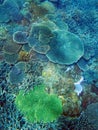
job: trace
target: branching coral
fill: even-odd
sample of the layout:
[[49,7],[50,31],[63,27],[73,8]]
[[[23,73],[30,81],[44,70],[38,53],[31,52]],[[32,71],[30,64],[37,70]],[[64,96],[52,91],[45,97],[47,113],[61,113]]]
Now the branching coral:
[[42,86],[37,86],[32,90],[25,94],[23,91],[20,91],[18,95],[17,94],[15,102],[17,106],[28,120],[28,121],[33,122],[41,122],[39,121],[45,122],[49,122],[55,120],[59,117],[62,112],[62,103],[60,99],[55,95],[49,95],[49,94],[45,92],[43,84]]

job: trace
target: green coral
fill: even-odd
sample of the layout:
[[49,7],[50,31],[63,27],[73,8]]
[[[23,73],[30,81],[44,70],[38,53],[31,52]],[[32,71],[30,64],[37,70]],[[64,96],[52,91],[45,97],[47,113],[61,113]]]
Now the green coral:
[[15,101],[16,105],[24,115],[27,119],[28,121],[33,122],[40,122],[40,121],[44,122],[44,123],[53,121],[57,119],[62,113],[62,103],[60,99],[55,95],[51,94],[48,94],[45,90],[43,85],[41,86],[36,86],[32,91],[31,89],[28,93],[24,94],[24,91],[20,91],[18,95],[17,94],[16,99]]
[[1,25],[0,28],[0,40],[5,40],[7,37],[7,30],[5,26]]

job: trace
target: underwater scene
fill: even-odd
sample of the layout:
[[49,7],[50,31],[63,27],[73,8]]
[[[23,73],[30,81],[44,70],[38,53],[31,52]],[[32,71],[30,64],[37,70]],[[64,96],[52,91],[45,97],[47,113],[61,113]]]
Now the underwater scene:
[[0,0],[0,130],[98,130],[98,0]]

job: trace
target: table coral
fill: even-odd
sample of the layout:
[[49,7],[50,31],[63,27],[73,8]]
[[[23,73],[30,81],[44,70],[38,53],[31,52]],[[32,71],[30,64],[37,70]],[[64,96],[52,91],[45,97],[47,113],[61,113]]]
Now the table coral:
[[16,84],[17,85],[19,83],[21,83],[25,76],[24,71],[18,67],[14,66],[10,72],[9,75],[9,79],[12,84]]
[[0,6],[0,23],[6,22],[5,23],[9,21],[10,20],[9,16],[5,10],[4,7]]
[[55,62],[53,63],[64,64],[69,65],[74,63],[76,62],[83,56],[84,52],[83,44],[79,37],[78,38],[75,34],[68,32],[63,31],[59,30],[61,31],[55,31],[54,33],[56,34],[56,38],[51,41],[50,46],[51,49],[47,52],[46,56],[48,57],[50,61]]
[[18,54],[12,54],[4,53],[4,61],[5,61],[10,64],[15,64],[18,60]]
[[48,13],[54,13],[56,10],[55,6],[50,2],[49,1],[45,1],[41,3],[40,6],[48,11]]
[[22,45],[27,43],[27,37],[28,33],[27,32],[17,31],[18,32],[14,32],[13,37],[13,41],[18,44],[22,44]]
[[29,45],[36,51],[39,53],[41,53],[46,54],[49,49],[50,49],[48,44],[53,36],[52,32],[51,31],[47,26],[43,25],[40,24],[42,23],[36,23],[38,24],[33,24],[32,27],[30,34],[30,36],[28,38]]
[[[36,52],[46,54],[49,60],[55,63],[62,64],[68,64],[66,65],[72,64],[76,62],[83,56],[84,52],[84,47],[82,42],[80,38],[76,35],[67,31],[68,29],[67,25],[62,22],[61,21],[61,26],[56,26],[56,24],[55,23],[48,20],[44,21],[46,22],[42,21],[41,23],[36,23],[32,25],[32,28],[30,34],[28,38],[29,45],[34,49],[32,50],[38,51]],[[64,29],[63,30],[62,26],[65,25]]]
[[10,36],[9,38],[5,43],[3,46],[3,52],[11,55],[12,54],[17,54],[21,48],[22,46],[17,44],[14,42],[13,41]]

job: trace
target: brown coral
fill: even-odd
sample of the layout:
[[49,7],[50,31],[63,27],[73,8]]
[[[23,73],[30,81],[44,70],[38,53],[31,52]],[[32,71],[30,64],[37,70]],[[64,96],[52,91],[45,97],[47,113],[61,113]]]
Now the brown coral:
[[74,87],[75,89],[74,84],[74,80],[71,78],[65,78],[63,77],[60,81],[58,85],[59,86],[55,86],[57,87],[55,88],[58,95],[60,95],[59,97],[61,98],[63,106],[63,114],[66,116],[71,117],[75,117],[79,115],[81,111],[81,101],[78,96],[74,91]]
[[34,21],[39,18],[41,18],[46,14],[49,12],[44,8],[32,2],[30,8],[30,12],[32,13],[34,20],[33,18]]
[[18,60],[21,61],[25,61],[26,62],[30,60],[30,54],[27,52],[23,50],[22,49],[19,53]]
[[76,93],[74,92],[73,91],[70,95],[70,96],[65,98],[65,102],[63,104],[63,114],[66,116],[75,117],[79,115],[81,111],[81,106],[80,108],[81,102],[80,103],[79,99]]

